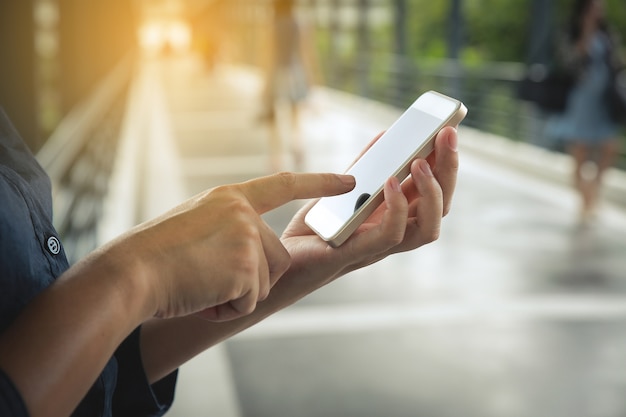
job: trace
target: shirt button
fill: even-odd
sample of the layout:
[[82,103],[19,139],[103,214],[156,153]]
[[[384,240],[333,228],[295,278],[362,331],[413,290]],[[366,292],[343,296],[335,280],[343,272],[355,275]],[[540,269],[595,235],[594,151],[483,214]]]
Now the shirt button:
[[55,236],[51,236],[47,238],[46,246],[48,251],[53,255],[57,255],[60,253],[61,247],[60,241]]

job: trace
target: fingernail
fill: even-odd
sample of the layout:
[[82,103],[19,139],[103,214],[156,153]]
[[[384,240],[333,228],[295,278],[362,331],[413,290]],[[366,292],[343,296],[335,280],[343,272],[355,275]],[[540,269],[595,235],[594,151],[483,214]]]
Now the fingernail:
[[419,166],[422,172],[427,176],[432,177],[433,175],[432,171],[429,164],[426,160],[419,160]]
[[393,191],[398,192],[402,192],[399,180],[395,177],[391,177],[390,180],[390,185]]
[[455,152],[459,151],[458,150],[458,144],[457,135],[455,134],[450,134],[448,137],[448,145],[451,150]]
[[350,175],[338,175],[338,176],[342,183],[343,183],[350,186],[354,186],[356,182],[354,176]]

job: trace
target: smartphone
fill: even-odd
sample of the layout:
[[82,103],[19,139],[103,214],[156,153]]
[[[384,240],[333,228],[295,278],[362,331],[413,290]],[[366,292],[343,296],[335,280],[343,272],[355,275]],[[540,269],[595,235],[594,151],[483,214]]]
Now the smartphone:
[[420,96],[392,125],[345,173],[355,176],[356,185],[353,190],[345,194],[321,198],[310,210],[305,217],[305,223],[316,233],[333,247],[337,247],[344,243],[365,219],[382,203],[384,183],[393,175],[401,182],[409,175],[411,162],[417,158],[425,158],[433,149],[435,136],[444,126],[457,126],[467,114],[467,108],[458,100],[434,91],[428,91]]

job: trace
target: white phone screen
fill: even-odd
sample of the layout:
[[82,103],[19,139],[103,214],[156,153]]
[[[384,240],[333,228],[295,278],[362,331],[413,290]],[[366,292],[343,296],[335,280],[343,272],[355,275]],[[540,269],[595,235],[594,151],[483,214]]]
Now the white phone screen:
[[[307,214],[307,222],[319,235],[328,240],[340,232],[355,214],[357,210],[369,197],[381,192],[385,182],[390,177],[399,174],[401,167],[406,167],[409,160],[415,157],[417,150],[422,150],[432,137],[439,131],[458,108],[458,102],[444,99],[432,94],[425,94],[416,100],[403,114],[346,173],[354,176],[356,181],[355,189],[345,194],[322,198]],[[428,144],[432,148],[432,141]]]
[[402,118],[386,133],[385,137],[375,143],[347,172],[355,177],[356,185],[354,189],[348,193],[327,198],[324,203],[329,211],[337,217],[340,224],[345,223],[354,214],[357,201],[361,195],[367,194],[372,195],[383,186],[386,180],[393,175],[398,168],[415,149],[418,143],[427,139],[426,135],[431,134],[441,124],[442,120],[414,108],[409,108],[407,112],[415,113],[408,117]]

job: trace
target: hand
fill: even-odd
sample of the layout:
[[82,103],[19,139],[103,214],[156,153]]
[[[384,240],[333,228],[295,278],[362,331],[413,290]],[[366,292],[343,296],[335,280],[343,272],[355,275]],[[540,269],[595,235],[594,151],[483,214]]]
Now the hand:
[[287,274],[297,276],[299,284],[306,277],[312,280],[311,285],[320,286],[337,277],[380,260],[393,253],[412,250],[437,239],[439,235],[442,217],[449,212],[453,193],[455,188],[458,168],[457,137],[456,129],[447,126],[438,134],[435,143],[435,151],[425,160],[415,160],[411,166],[411,175],[400,187],[395,178],[388,179],[384,189],[385,200],[381,205],[357,230],[342,246],[334,249],[312,232],[304,223],[303,218],[313,202],[302,209],[294,218],[282,236],[282,241],[292,257],[292,266]]
[[119,257],[138,259],[141,266],[140,270],[147,281],[145,286],[154,301],[154,315],[163,318],[196,314],[203,318],[215,321],[229,320],[250,313],[255,309],[257,302],[266,298],[271,288],[290,265],[290,256],[276,235],[261,218],[261,214],[295,199],[319,197],[347,192],[354,187],[354,179],[350,176],[329,174],[296,174],[282,173],[238,184],[218,187],[195,197],[161,217],[138,228],[122,238],[121,244],[113,247]]
[[[385,201],[355,233],[340,248],[333,248],[312,232],[304,222],[304,216],[313,203],[308,204],[296,214],[280,239],[292,259],[289,268],[280,278],[265,301],[258,303],[254,312],[239,319],[221,323],[211,323],[205,320],[189,319],[152,321],[143,327],[142,336],[146,350],[142,356],[151,381],[158,380],[194,355],[259,322],[346,273],[377,261],[393,253],[410,250],[430,242],[438,237],[442,217],[449,211],[456,181],[458,162],[456,147],[457,134],[455,128],[445,128],[437,135],[434,153],[426,160],[415,161],[411,166],[412,176],[400,186],[393,178],[385,184]],[[221,256],[229,257],[232,252],[225,251]]]

